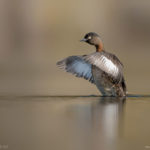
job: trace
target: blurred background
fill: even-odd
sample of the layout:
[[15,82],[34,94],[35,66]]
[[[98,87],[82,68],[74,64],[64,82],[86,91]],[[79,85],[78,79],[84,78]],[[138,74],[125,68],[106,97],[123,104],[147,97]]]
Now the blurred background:
[[101,35],[106,50],[117,55],[124,65],[124,73],[129,93],[140,94],[149,94],[150,86],[150,8],[150,0],[129,0],[125,1],[111,0],[75,0],[77,1],[65,0],[61,1],[55,0],[15,0],[11,1],[5,0],[1,0],[0,3],[0,84],[0,95],[81,95],[100,94],[96,87],[86,81],[86,80],[77,78],[60,70],[56,66],[57,61],[71,55],[78,55],[87,54],[95,51],[94,47],[87,44],[81,43],[78,41],[88,32],[96,32]]

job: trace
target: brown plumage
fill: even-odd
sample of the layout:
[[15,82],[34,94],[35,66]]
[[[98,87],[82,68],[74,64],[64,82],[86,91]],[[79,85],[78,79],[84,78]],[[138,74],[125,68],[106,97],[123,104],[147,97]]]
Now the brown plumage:
[[115,96],[119,97],[126,96],[126,86],[125,81],[123,75],[123,66],[119,59],[113,54],[104,51],[104,49],[102,41],[99,35],[93,32],[89,32],[91,33],[86,34],[84,38],[80,41],[88,42],[87,43],[95,46],[97,51],[93,53],[88,55],[78,56],[72,56],[68,57],[63,60],[58,62],[57,65],[61,68],[71,73],[76,75],[78,77],[82,77],[87,80],[88,80],[92,83],[94,83],[102,94],[104,96]]

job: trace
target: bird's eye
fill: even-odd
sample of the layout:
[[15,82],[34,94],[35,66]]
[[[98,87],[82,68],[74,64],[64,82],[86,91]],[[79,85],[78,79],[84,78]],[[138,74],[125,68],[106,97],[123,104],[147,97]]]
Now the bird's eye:
[[91,39],[91,36],[89,36],[88,39]]

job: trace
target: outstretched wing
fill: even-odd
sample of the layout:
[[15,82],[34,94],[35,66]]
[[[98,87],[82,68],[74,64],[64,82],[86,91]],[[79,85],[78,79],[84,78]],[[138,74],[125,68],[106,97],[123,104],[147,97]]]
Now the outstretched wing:
[[83,56],[72,56],[68,57],[58,62],[57,63],[58,67],[66,71],[76,75],[76,77],[82,77],[87,80],[88,80],[92,83],[94,83],[93,77],[92,74],[91,67],[92,65],[87,62],[83,59]]
[[94,65],[106,73],[113,78],[113,79],[118,81],[119,83],[122,79],[123,73],[122,69],[123,71],[123,66],[122,64],[116,56],[112,54],[104,52],[98,53],[100,52],[97,52],[93,53],[89,55],[84,56],[83,59],[87,62],[93,65]]

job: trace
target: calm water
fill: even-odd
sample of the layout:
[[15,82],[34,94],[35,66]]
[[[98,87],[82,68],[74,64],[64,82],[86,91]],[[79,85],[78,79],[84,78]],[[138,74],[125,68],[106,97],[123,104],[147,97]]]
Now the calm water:
[[150,97],[129,97],[125,100],[121,100],[113,98],[91,97],[93,96],[85,97],[67,97],[13,97],[9,98],[3,97],[0,98],[0,149],[17,150],[87,150],[141,150],[150,149]]

